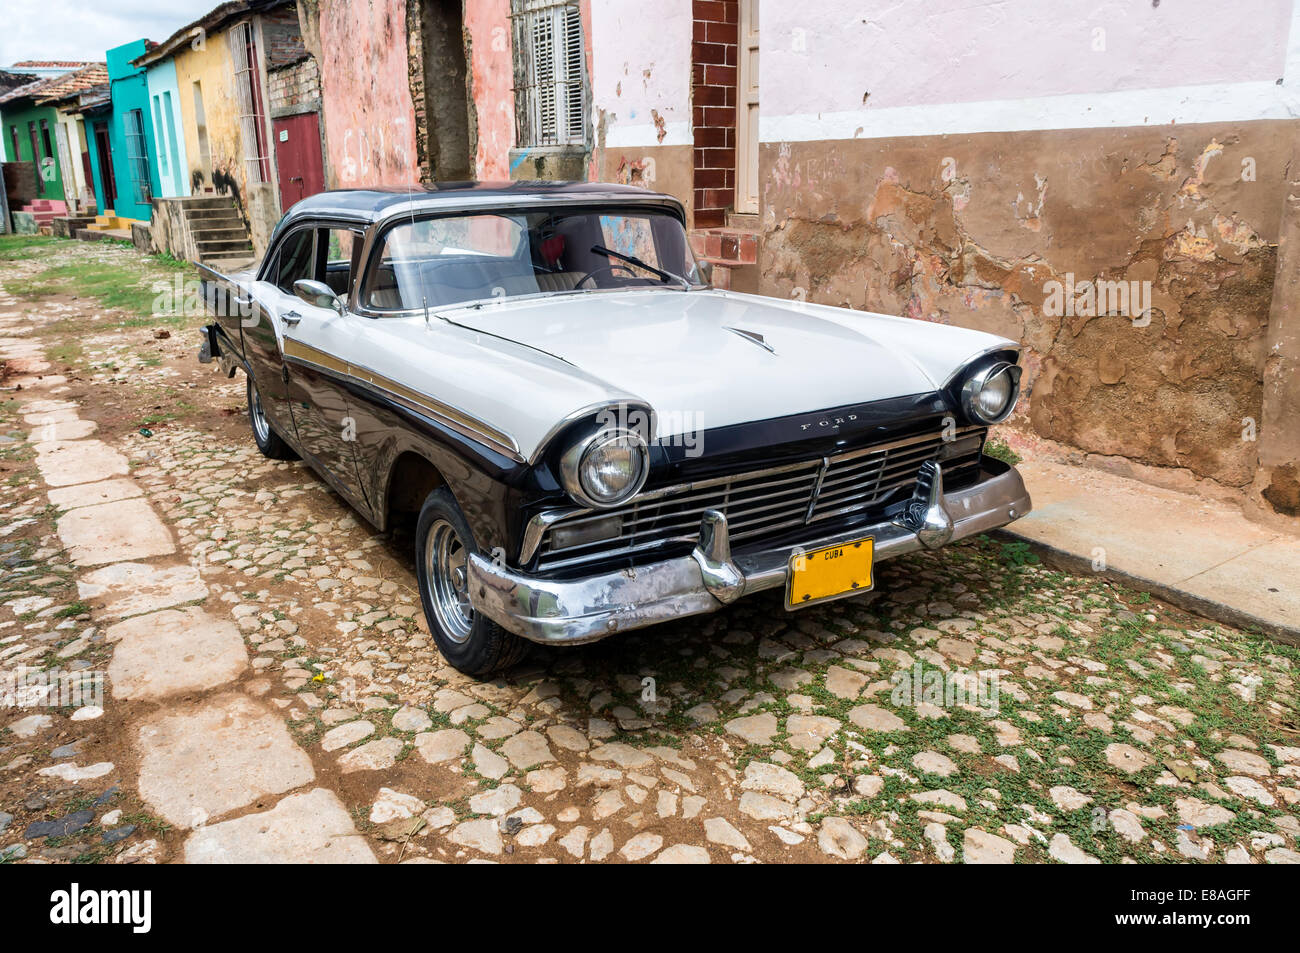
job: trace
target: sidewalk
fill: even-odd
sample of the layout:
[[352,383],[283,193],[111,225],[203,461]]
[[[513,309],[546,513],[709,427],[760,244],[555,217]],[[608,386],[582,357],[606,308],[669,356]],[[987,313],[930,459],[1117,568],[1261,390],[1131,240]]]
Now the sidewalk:
[[1025,461],[1018,465],[1033,500],[1033,513],[1007,527],[1003,533],[1035,544],[1073,571],[1092,572],[1097,559],[1104,559],[1104,571],[1163,600],[1233,626],[1254,627],[1281,641],[1300,645],[1300,537],[1274,531],[1247,520],[1236,507],[1091,469],[1041,461]]

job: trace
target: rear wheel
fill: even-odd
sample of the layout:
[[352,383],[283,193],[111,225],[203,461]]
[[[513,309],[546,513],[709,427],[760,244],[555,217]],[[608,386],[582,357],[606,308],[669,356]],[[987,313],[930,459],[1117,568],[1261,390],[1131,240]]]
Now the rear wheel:
[[415,544],[417,573],[423,607],[430,629],[441,653],[458,670],[475,677],[487,677],[516,663],[527,653],[529,643],[474,610],[469,595],[468,558],[478,551],[468,524],[449,490],[441,486],[429,494],[422,507],[417,525]]
[[265,414],[256,385],[250,374],[247,378],[246,391],[250,424],[254,439],[261,453],[268,458],[280,460],[296,459],[297,455],[289,445],[275,431]]

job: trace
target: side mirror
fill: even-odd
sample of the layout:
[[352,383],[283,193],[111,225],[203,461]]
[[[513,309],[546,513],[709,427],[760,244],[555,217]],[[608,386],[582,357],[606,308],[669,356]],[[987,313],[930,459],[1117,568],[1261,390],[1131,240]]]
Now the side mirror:
[[712,286],[713,280],[713,263],[707,260],[697,261],[697,269],[700,280],[707,286]]
[[320,281],[301,279],[294,282],[294,290],[296,295],[306,303],[315,307],[332,309],[341,316],[346,310],[346,303],[329,286]]

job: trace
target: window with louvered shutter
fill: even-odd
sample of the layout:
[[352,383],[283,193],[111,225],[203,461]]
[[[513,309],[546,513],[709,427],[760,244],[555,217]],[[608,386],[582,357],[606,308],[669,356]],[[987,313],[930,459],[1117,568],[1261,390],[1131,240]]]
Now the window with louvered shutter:
[[517,141],[522,146],[584,145],[586,141],[585,94],[585,54],[580,13],[576,4],[551,0],[515,0],[516,71]]

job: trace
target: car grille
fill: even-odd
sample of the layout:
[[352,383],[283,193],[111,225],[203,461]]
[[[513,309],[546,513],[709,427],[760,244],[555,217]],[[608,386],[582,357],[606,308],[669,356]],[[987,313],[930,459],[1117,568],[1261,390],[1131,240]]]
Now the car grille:
[[[591,561],[633,556],[679,543],[695,543],[704,511],[714,509],[726,515],[733,548],[770,538],[797,527],[869,513],[911,494],[922,463],[933,458],[941,461],[947,483],[976,475],[986,429],[968,428],[945,440],[942,434],[927,434],[836,455],[643,492],[624,506],[607,511],[578,510],[554,519],[544,531],[538,548],[537,569],[557,570]],[[555,547],[554,530],[577,531],[613,516],[621,518],[621,533],[617,537],[561,548]]]

